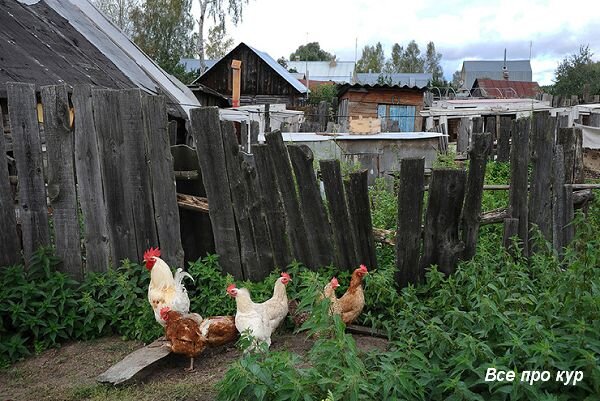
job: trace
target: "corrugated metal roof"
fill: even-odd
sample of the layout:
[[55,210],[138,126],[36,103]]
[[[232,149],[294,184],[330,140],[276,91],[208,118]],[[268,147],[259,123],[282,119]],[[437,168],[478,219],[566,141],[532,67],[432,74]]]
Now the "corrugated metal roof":
[[333,81],[337,83],[351,83],[355,67],[355,62],[351,61],[337,61],[333,62],[329,61],[288,61],[288,69],[294,69],[299,73],[303,75],[309,70],[309,80],[326,81]]
[[540,92],[540,88],[537,82],[518,81],[508,80],[496,80],[481,78],[477,78],[474,83],[473,88],[479,88],[481,96],[499,98],[533,98]]
[[[468,60],[463,62],[463,70],[472,71],[502,71],[502,67],[504,66],[504,60]],[[531,67],[530,60],[507,60],[506,64],[509,71],[519,71],[530,72],[532,71]]]
[[427,87],[432,78],[432,73],[394,73],[390,74],[386,73],[356,73],[356,83],[364,85],[375,85],[380,84],[380,80],[391,86],[411,87],[416,87],[420,89]]
[[[184,67],[186,72],[196,72],[200,67],[200,63],[199,59],[193,58],[181,58],[180,61],[180,65],[181,63]],[[210,68],[220,60],[216,59],[206,59],[205,62],[207,69]]]
[[[477,61],[464,61],[461,73],[461,78],[463,81],[462,89],[472,89],[475,79],[482,78],[486,78],[496,80],[504,79],[503,68],[504,64],[504,60],[481,60]],[[506,64],[510,80],[532,82],[532,74],[531,65],[529,60],[508,60]]]

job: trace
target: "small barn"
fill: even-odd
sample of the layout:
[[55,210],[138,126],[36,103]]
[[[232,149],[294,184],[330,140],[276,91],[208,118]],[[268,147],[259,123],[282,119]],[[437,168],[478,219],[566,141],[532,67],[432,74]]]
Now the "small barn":
[[233,90],[233,71],[231,64],[233,60],[241,60],[240,99],[240,105],[265,104],[285,104],[289,106],[297,106],[303,102],[307,94],[307,88],[282,66],[275,61],[271,56],[242,42],[212,66],[205,71],[194,83],[199,83],[219,93],[231,98]]
[[358,83],[340,85],[338,92],[339,105],[338,110],[338,120],[342,132],[347,132],[352,120],[359,119],[381,120],[381,131],[409,132],[420,131],[422,126],[422,119],[419,113],[424,107],[423,95],[431,78],[431,74],[393,74],[389,76],[382,76],[378,74],[357,74]]

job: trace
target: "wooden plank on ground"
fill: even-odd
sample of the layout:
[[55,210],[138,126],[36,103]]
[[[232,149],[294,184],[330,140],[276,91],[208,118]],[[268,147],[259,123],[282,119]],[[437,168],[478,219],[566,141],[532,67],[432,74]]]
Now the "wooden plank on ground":
[[483,193],[483,187],[488,156],[493,145],[491,133],[473,133],[469,154],[470,159],[466,191],[463,210],[462,209],[461,224],[462,238],[464,245],[464,250],[462,256],[462,260],[469,260],[475,255],[480,223],[480,219],[481,205]]
[[293,174],[289,159],[287,150],[282,138],[281,132],[277,130],[276,131],[265,134],[266,142],[269,149],[272,162],[273,162],[274,170],[282,198],[286,217],[288,237],[290,240],[294,258],[309,267],[314,268],[313,260],[307,238],[303,217],[301,213]]
[[72,98],[74,108],[75,126],[75,141],[74,146],[78,196],[84,223],[84,230],[86,262],[85,272],[99,272],[108,270],[111,255],[107,221],[107,211],[103,192],[99,152],[97,140],[97,133],[93,118],[92,97],[91,85],[79,85],[74,87]]
[[358,264],[364,264],[370,269],[377,269],[377,261],[375,251],[375,245],[372,227],[372,223],[370,203],[368,191],[368,171],[366,170],[350,173],[349,185],[346,186],[346,191],[351,219],[352,229],[355,234],[356,242],[356,254]]
[[50,237],[43,167],[42,149],[38,124],[36,92],[35,85],[19,83],[7,83],[8,108],[14,154],[19,178],[19,204],[21,211],[21,224],[24,256],[26,264],[37,247],[50,245]]
[[170,342],[159,339],[144,347],[133,352],[101,374],[96,379],[98,382],[116,385],[121,384],[133,378],[134,376],[145,368],[162,359],[171,353]]
[[133,213],[132,195],[129,188],[128,169],[123,167],[129,155],[126,150],[130,148],[125,144],[119,101],[119,91],[107,89],[94,89],[92,93],[93,114],[97,135],[102,182],[107,211],[107,222],[112,254],[112,263],[116,268],[123,259],[139,261],[136,239],[134,231],[135,227]]
[[62,261],[62,270],[78,281],[83,278],[77,196],[75,181],[74,158],[74,134],[70,126],[69,102],[67,88],[64,84],[60,86],[46,86],[41,88],[41,93],[44,115],[44,128],[46,139],[48,166],[47,178],[48,182],[47,188],[48,196],[53,212],[54,241],[57,255]]
[[287,148],[294,171],[299,191],[300,203],[305,225],[308,242],[312,253],[314,266],[328,266],[334,262],[334,249],[331,245],[332,241],[331,227],[323,204],[313,165],[314,156],[309,147],[305,145],[288,145]]
[[152,219],[156,226],[156,232],[163,259],[170,265],[184,267],[184,253],[181,238],[179,213],[177,201],[176,186],[173,157],[170,150],[169,129],[166,101],[164,96],[142,96],[142,106],[146,152],[149,162],[146,168],[149,173],[151,189],[151,195],[154,207]]
[[397,217],[396,260],[396,267],[395,280],[399,289],[411,284],[416,285],[424,278],[424,272],[419,269],[419,261],[421,246],[421,224],[423,205],[423,195],[425,162],[424,158],[408,158],[400,160],[400,175],[398,185]]
[[258,194],[260,198],[260,203],[264,205],[265,216],[268,228],[270,241],[273,251],[274,263],[276,267],[283,269],[289,265],[292,261],[291,249],[286,232],[286,220],[285,213],[283,209],[283,203],[274,170],[269,149],[266,144],[257,144],[252,146],[258,179]]
[[235,279],[243,279],[243,275],[238,241],[229,183],[226,166],[219,116],[218,107],[203,107],[191,109],[191,124],[192,132],[196,145],[196,150],[201,168],[201,172],[208,199],[211,205],[209,213],[214,236],[216,251],[220,258],[220,264],[224,272],[232,274]]
[[529,151],[529,137],[531,120],[528,118],[521,118],[523,119],[513,120],[511,130],[512,140],[510,160],[511,162],[511,178],[509,194],[509,216],[519,220],[518,227],[518,235],[520,240],[524,255],[528,255],[528,240],[529,236],[528,209],[528,173]]
[[19,236],[17,234],[14,201],[11,186],[9,179],[9,173],[6,161],[6,151],[2,111],[0,108],[0,203],[2,206],[0,209],[0,225],[2,228],[0,231],[0,267],[4,266],[15,265],[21,263],[21,249]]

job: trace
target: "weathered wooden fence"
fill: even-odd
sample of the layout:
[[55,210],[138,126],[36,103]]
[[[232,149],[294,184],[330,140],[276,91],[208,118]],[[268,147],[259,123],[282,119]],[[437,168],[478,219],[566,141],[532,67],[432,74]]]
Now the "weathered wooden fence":
[[[93,89],[89,86],[75,86],[70,99],[67,86],[49,86],[41,88],[41,104],[44,117],[39,119],[35,85],[10,82],[7,86],[10,136],[17,169],[18,195],[17,209],[10,191],[6,162],[0,163],[0,224],[3,228],[0,240],[0,266],[26,261],[39,246],[54,245],[58,256],[63,260],[62,270],[80,280],[86,271],[102,271],[126,258],[140,262],[145,250],[151,246],[161,246],[165,261],[180,266],[183,262],[173,164],[169,146],[167,111],[164,97],[143,95],[139,89],[119,90]],[[6,155],[4,135],[0,135],[0,155]],[[41,130],[45,136],[45,153],[42,146]],[[22,234],[22,242],[16,234],[18,226]],[[20,219],[15,220],[15,209]]]
[[320,185],[314,171],[312,151],[306,146],[285,145],[279,131],[266,133],[266,143],[253,145],[251,154],[241,151],[231,122],[219,122],[218,108],[192,109],[191,120],[192,132],[195,138],[204,183],[210,204],[209,213],[214,234],[216,251],[220,256],[222,269],[235,277],[256,280],[264,278],[275,267],[284,268],[294,259],[313,269],[334,263],[340,268],[351,269],[362,263],[376,268],[374,236],[372,230],[366,171],[352,173],[346,185],[342,182],[339,161],[321,161],[322,177],[331,221],[320,193]]

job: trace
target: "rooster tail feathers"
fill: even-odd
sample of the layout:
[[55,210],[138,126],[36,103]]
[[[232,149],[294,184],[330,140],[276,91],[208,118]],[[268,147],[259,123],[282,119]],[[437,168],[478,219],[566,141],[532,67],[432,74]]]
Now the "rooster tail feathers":
[[186,277],[190,278],[193,282],[194,281],[193,277],[188,273],[184,271],[183,270],[182,268],[178,268],[175,274],[174,278],[176,286],[177,287],[178,287],[182,286],[183,280]]

